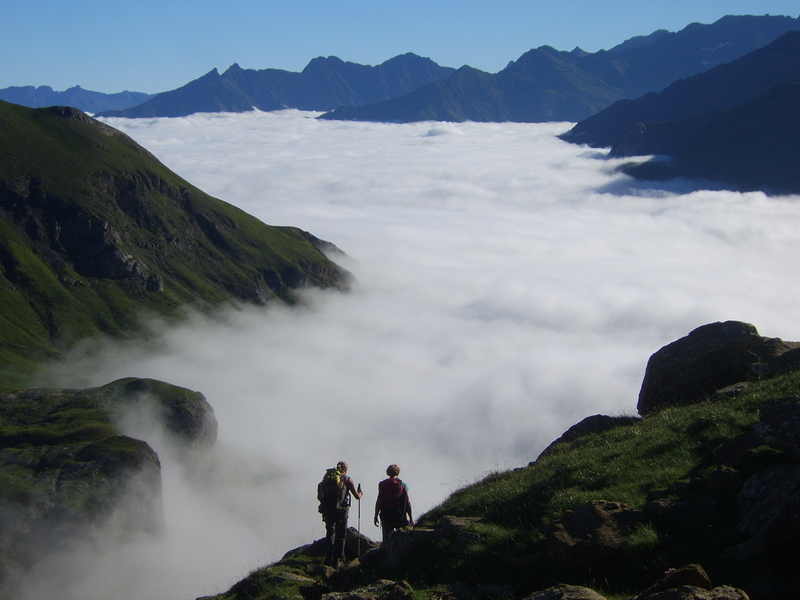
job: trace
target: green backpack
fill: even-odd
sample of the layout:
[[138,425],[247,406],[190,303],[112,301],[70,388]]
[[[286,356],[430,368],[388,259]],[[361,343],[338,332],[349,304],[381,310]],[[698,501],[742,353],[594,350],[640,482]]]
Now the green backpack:
[[340,472],[335,468],[329,468],[326,472],[322,480],[318,485],[317,490],[317,498],[319,502],[319,511],[323,515],[349,506],[348,497],[348,492],[344,478]]

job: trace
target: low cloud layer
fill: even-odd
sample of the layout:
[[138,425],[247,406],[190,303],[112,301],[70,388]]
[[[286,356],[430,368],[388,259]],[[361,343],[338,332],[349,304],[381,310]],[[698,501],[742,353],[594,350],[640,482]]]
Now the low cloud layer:
[[370,537],[381,537],[371,523],[375,487],[390,462],[400,464],[417,514],[437,504],[454,490],[494,470],[524,466],[569,426],[590,414],[633,414],[647,358],[663,345],[708,322],[731,319],[753,322],[762,334],[800,341],[797,265],[800,252],[798,199],[693,189],[692,182],[675,182],[654,191],[613,171],[617,163],[597,151],[560,142],[556,137],[568,124],[382,124],[318,121],[306,112],[195,115],[182,119],[110,120],[196,186],[274,225],[296,225],[341,247],[358,282],[351,294],[308,292],[306,307],[231,310],[212,318],[193,316],[183,327],[162,328],[153,343],[107,343],[84,349],[48,374],[52,382],[68,386],[100,385],[123,376],[153,377],[203,392],[217,413],[220,441],[202,477],[191,476],[167,458],[163,463],[168,534],[164,539],[130,542],[105,553],[81,553],[83,576],[57,582],[67,598],[107,597],[108,585],[128,590],[115,597],[188,598],[222,591],[249,572],[324,534],[313,493],[324,469],[344,459],[366,491],[360,528]]

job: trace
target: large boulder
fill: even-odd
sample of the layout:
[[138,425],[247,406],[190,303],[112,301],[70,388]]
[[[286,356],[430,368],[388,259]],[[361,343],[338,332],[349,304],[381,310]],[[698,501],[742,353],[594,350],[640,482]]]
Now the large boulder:
[[743,590],[729,586],[721,586],[708,590],[698,587],[688,585],[662,591],[652,595],[641,597],[640,600],[750,600],[749,596]]
[[757,379],[797,368],[800,344],[761,336],[753,325],[735,321],[713,323],[699,327],[684,337],[663,347],[649,358],[637,405],[638,412],[644,416],[670,406],[690,404],[704,400],[723,388],[739,382]]
[[664,591],[689,586],[706,590],[713,589],[710,580],[705,570],[699,564],[691,564],[678,569],[669,569],[660,580],[637,596],[635,600],[643,600],[654,596]]

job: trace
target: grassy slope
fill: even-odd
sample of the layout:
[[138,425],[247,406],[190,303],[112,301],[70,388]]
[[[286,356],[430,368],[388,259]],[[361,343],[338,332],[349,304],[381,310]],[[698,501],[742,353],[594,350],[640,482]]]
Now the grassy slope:
[[[444,515],[483,517],[483,522],[469,526],[473,542],[455,554],[449,543],[420,552],[401,575],[416,587],[416,598],[441,597],[440,585],[463,580],[473,586],[494,583],[511,585],[521,592],[543,589],[560,582],[595,587],[611,597],[630,597],[632,590],[641,589],[659,578],[667,568],[698,562],[707,568],[715,584],[740,585],[757,565],[746,565],[738,571],[717,561],[721,550],[740,541],[732,530],[736,515],[735,502],[717,504],[705,513],[704,504],[688,492],[682,498],[698,509],[686,515],[685,527],[675,528],[656,521],[643,523],[629,541],[624,568],[613,580],[562,568],[547,559],[544,526],[587,501],[600,499],[625,503],[641,509],[650,493],[675,487],[673,483],[703,477],[724,464],[716,459],[724,445],[758,421],[758,407],[765,401],[800,392],[800,373],[795,373],[751,385],[739,394],[684,407],[670,408],[635,423],[558,445],[551,452],[523,468],[493,473],[453,493],[445,502],[419,518],[418,527],[434,527]],[[299,582],[288,591],[286,582],[274,576],[288,570],[309,577],[315,570],[295,555],[253,573],[250,580],[217,597],[221,600],[240,600],[244,598],[287,598],[299,596]],[[750,450],[739,468],[759,470],[784,460],[780,453],[764,447]],[[248,589],[247,597],[237,592]]]
[[[81,114],[67,118],[47,109],[33,109],[0,102],[0,366],[0,384],[16,382],[12,374],[26,371],[41,358],[54,355],[76,340],[101,332],[122,336],[136,331],[138,315],[144,310],[167,315],[186,303],[206,307],[231,299],[262,302],[274,296],[291,302],[291,289],[305,285],[340,286],[346,275],[311,244],[297,228],[268,226],[233,206],[209,196],[178,177],[128,137]],[[109,239],[118,252],[143,266],[144,276],[139,278],[98,276],[89,262],[107,246]],[[143,281],[145,275],[161,277],[163,292],[148,291]]]

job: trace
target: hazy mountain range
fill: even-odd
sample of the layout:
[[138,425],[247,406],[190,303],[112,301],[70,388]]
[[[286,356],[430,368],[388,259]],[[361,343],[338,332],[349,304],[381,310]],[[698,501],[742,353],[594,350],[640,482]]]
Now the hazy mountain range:
[[317,111],[325,111],[349,104],[361,105],[404,95],[434,80],[447,77],[454,69],[439,66],[433,61],[409,53],[395,57],[377,66],[367,66],[344,61],[335,57],[313,59],[300,74],[276,69],[253,70],[240,68],[236,63],[221,75],[216,69],[176,90],[162,93],[141,105],[123,110],[102,112],[102,116],[143,117],[176,117],[198,112],[240,112],[252,110],[272,111],[288,108]]
[[20,87],[10,87],[0,90],[0,100],[34,108],[58,105],[71,106],[87,112],[93,113],[126,108],[140,104],[150,99],[154,95],[137,92],[125,91],[113,94],[107,94],[83,89],[79,86],[75,86],[64,91],[54,91],[50,86],[22,86]]
[[727,16],[710,25],[693,24],[676,33],[661,31],[629,40],[611,50],[588,53],[577,48],[568,53],[545,46],[529,51],[497,74],[490,74],[465,66],[448,78],[430,83],[406,96],[360,107],[344,106],[323,116],[330,119],[399,122],[426,120],[459,121],[515,121],[520,122],[581,121],[623,98],[634,98],[649,92],[660,91],[679,78],[685,78],[740,57],[767,44],[789,31],[800,29],[800,20],[789,17],[763,16]]
[[177,89],[150,96],[128,92],[106,95],[76,87],[64,92],[54,92],[49,88],[17,87],[0,90],[0,99],[33,107],[60,104],[107,116],[144,117],[175,117],[200,112],[238,112],[256,109],[268,111],[292,108],[330,113],[323,118],[399,122],[423,120],[472,121],[581,121],[623,98],[635,98],[649,92],[660,91],[678,79],[688,77],[738,58],[765,45],[789,31],[800,29],[800,21],[788,16],[726,16],[712,24],[694,23],[675,33],[662,30],[634,37],[611,49],[588,54],[578,47],[568,53],[545,46],[530,50],[495,75],[465,65],[457,70],[410,53],[398,56],[376,66],[354,64],[332,56],[315,58],[299,73],[276,69],[241,69],[236,63],[222,74],[215,69]]

